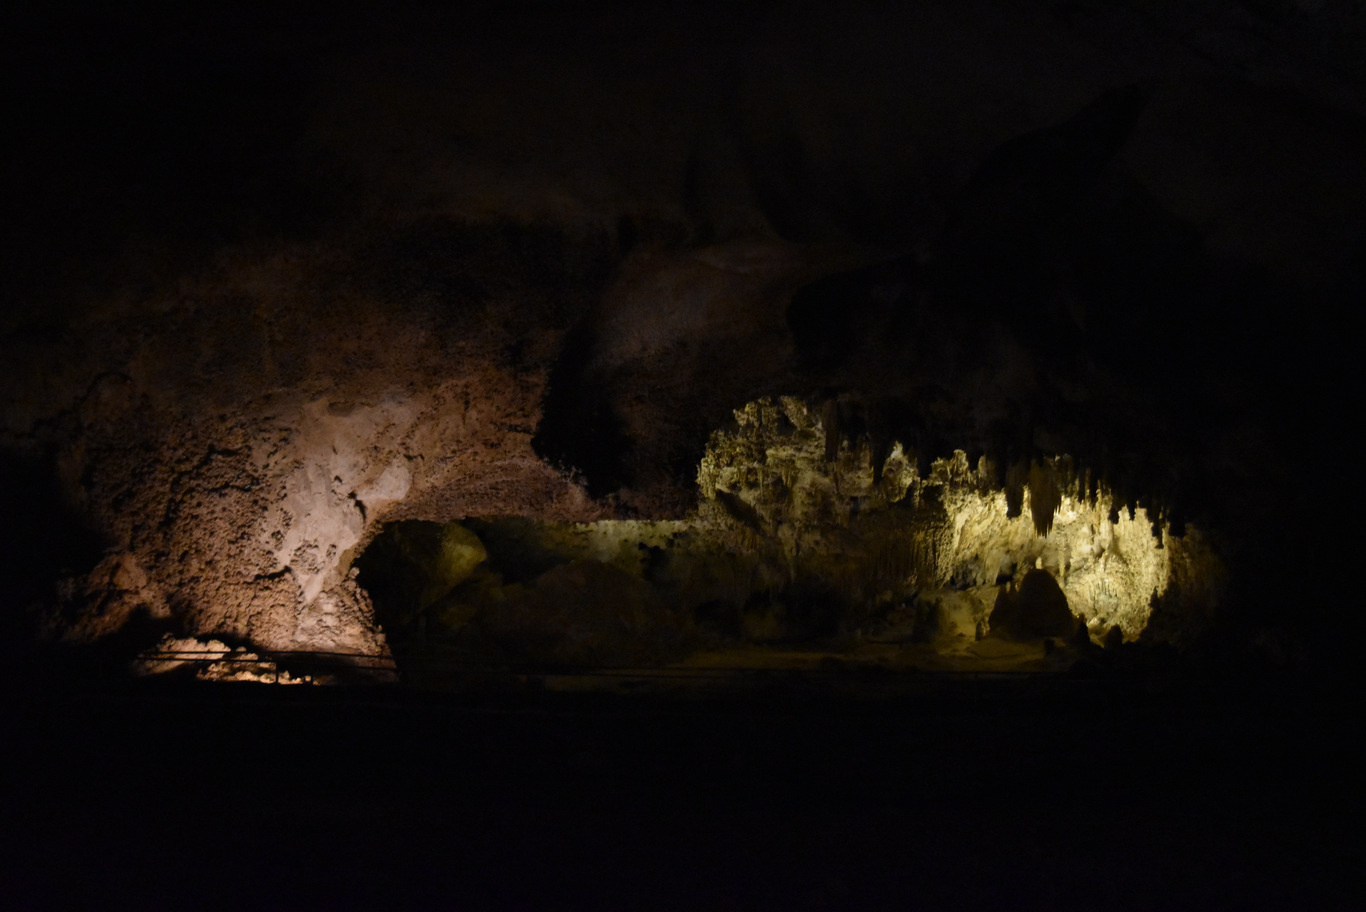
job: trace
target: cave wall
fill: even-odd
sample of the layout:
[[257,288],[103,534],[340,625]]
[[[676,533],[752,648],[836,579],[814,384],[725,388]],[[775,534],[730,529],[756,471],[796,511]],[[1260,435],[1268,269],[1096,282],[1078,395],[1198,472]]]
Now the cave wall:
[[[861,403],[893,393],[892,421],[927,455],[991,451],[1015,461],[1070,451],[1135,501],[1156,485],[1164,498],[1190,500],[1245,568],[1304,565],[1293,535],[1260,546],[1258,532],[1311,522],[1310,506],[1293,496],[1296,449],[1322,440],[1316,396],[1346,352],[1335,314],[1361,286],[1364,83],[1342,41],[1362,31],[1352,4],[972,3],[774,9],[761,4],[678,10],[605,4],[579,12],[519,6],[478,30],[470,13],[439,9],[234,10],[159,19],[132,7],[73,22],[31,11],[16,15],[16,75],[49,90],[25,98],[7,206],[0,448],[53,483],[36,508],[80,528],[72,557],[25,560],[19,626],[79,640],[102,637],[139,615],[182,634],[220,635],[266,648],[381,649],[382,635],[348,565],[382,521],[516,513],[568,520],[684,515],[708,438],[738,406],[766,395],[833,393]],[[1032,154],[1109,88],[1139,85],[1147,100],[1122,143],[1064,201],[1036,196]],[[849,336],[834,363],[813,365],[790,321],[789,301],[814,280],[888,262],[883,272],[836,286],[834,329]],[[952,224],[974,226],[989,252],[956,259]],[[1028,135],[1036,144],[993,171],[993,153]]]
[[713,433],[698,469],[696,504],[682,520],[609,519],[573,523],[523,515],[478,516],[451,522],[404,522],[387,525],[356,562],[359,583],[370,594],[400,666],[432,673],[438,669],[649,667],[679,661],[695,668],[756,661],[756,648],[771,650],[763,661],[809,662],[812,654],[867,667],[1033,668],[1062,666],[1125,642],[1186,648],[1210,632],[1223,593],[1225,568],[1203,533],[1192,523],[1178,535],[1144,507],[1118,508],[1109,487],[1077,472],[1068,456],[1032,464],[1026,472],[1000,475],[985,455],[973,467],[962,450],[925,464],[896,441],[880,463],[866,440],[830,442],[823,402],[764,398],[735,410],[728,428]]
[[[767,567],[778,588],[793,586],[832,594],[847,605],[846,620],[856,624],[895,603],[913,600],[962,603],[957,633],[969,637],[989,629],[988,618],[1003,585],[1018,585],[1029,570],[1041,569],[1057,580],[1071,610],[1098,637],[1117,625],[1125,638],[1189,645],[1210,627],[1224,584],[1224,571],[1206,536],[1193,526],[1177,536],[1143,507],[1116,510],[1114,492],[1079,473],[1066,455],[1033,465],[1017,482],[982,456],[974,466],[960,449],[947,458],[920,458],[897,440],[885,455],[876,453],[866,440],[842,441],[831,452],[819,405],[790,397],[756,402],[734,412],[733,429],[714,433],[699,469],[700,521],[720,529],[731,550],[749,554]],[[1148,630],[1154,606],[1162,604],[1171,617]]]
[[[68,388],[76,403],[46,421],[12,410],[9,429],[22,450],[53,452],[65,493],[106,546],[95,570],[69,569],[62,611],[42,623],[59,636],[84,642],[110,633],[141,612],[176,632],[212,634],[269,648],[373,653],[384,644],[366,599],[347,575],[351,561],[379,523],[408,516],[521,508],[577,519],[597,510],[565,476],[534,455],[529,445],[546,371],[546,342],[557,330],[490,319],[501,295],[531,297],[549,312],[545,291],[521,285],[436,309],[422,299],[424,284],[437,282],[401,243],[359,267],[394,269],[400,276],[334,272],[336,250],[299,245],[281,263],[245,256],[173,289],[153,307],[160,319],[136,312],[148,302],[117,302],[85,315],[84,333],[118,340],[110,350],[90,353]],[[70,369],[62,340],[54,340],[35,362]],[[405,301],[407,313],[385,313],[374,301],[386,294]],[[458,256],[456,241],[441,249]]]

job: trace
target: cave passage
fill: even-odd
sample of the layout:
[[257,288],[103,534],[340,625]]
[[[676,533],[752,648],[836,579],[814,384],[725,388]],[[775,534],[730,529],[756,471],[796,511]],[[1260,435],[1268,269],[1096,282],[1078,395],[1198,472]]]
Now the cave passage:
[[1110,491],[1074,472],[1067,456],[1034,462],[1026,472],[999,473],[985,456],[973,467],[963,452],[931,461],[923,477],[912,454],[896,443],[875,473],[869,444],[841,440],[832,454],[817,412],[800,398],[755,401],[736,411],[734,427],[714,434],[698,469],[699,504],[685,520],[565,523],[524,516],[470,517],[447,523],[410,521],[388,524],[356,561],[359,575],[400,663],[440,654],[457,663],[500,663],[573,669],[649,667],[829,668],[832,662],[893,668],[1043,671],[1065,667],[1101,644],[1189,641],[1209,618],[1217,596],[1218,562],[1196,528],[1176,538],[1142,508],[1117,509]]

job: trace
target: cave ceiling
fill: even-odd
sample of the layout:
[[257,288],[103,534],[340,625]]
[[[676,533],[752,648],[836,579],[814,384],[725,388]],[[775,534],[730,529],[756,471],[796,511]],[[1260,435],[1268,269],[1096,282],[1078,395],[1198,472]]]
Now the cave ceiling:
[[[1332,452],[1351,341],[1341,322],[1362,297],[1366,227],[1365,12],[1354,2],[1036,2],[559,5],[217,5],[166,15],[147,6],[7,12],[15,123],[7,154],[0,414],[14,629],[87,641],[146,622],[268,649],[383,650],[384,641],[352,565],[384,524],[500,516],[559,522],[683,522],[717,497],[698,465],[755,410],[785,401],[823,436],[826,459],[862,451],[876,477],[894,452],[927,479],[936,465],[992,466],[999,490],[1066,456],[1066,481],[1082,498],[1093,479],[1120,510],[1143,508],[1159,540],[1198,525],[1232,568],[1232,601],[1263,615],[1297,591],[1315,548],[1298,532],[1320,521],[1299,467]],[[754,525],[755,494],[726,521]]]

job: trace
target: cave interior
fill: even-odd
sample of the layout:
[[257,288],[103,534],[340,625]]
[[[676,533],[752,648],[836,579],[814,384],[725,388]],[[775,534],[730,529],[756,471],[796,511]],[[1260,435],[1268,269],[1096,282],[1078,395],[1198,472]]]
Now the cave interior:
[[1366,294],[1366,7],[1357,0],[1077,0],[688,4],[515,2],[24,6],[3,14],[14,136],[6,149],[0,442],[7,597],[0,607],[17,840],[0,883],[26,907],[239,908],[249,894],[274,907],[657,908],[868,908],[909,902],[967,908],[1353,905],[1342,790],[1358,627],[1346,515],[1356,333],[1345,325]]

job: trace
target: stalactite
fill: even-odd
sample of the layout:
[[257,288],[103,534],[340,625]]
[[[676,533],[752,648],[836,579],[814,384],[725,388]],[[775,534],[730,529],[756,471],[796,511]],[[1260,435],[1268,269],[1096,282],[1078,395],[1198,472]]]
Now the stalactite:
[[[1136,471],[1129,456],[1104,453],[1100,443],[1086,455],[1040,454],[1019,441],[1001,444],[1004,463],[978,450],[974,466],[966,450],[944,450],[950,444],[910,417],[904,420],[884,402],[861,403],[848,396],[806,405],[783,403],[799,433],[785,434],[766,423],[740,422],[741,432],[719,435],[706,462],[713,493],[706,519],[719,523],[731,555],[754,553],[758,573],[778,573],[803,585],[826,585],[854,602],[885,606],[911,594],[950,586],[964,591],[1018,575],[1041,561],[1079,601],[1073,607],[1107,623],[1124,616],[1126,635],[1138,632],[1147,613],[1127,594],[1136,575],[1159,585],[1167,564],[1184,556],[1187,546],[1166,540],[1174,486],[1170,478],[1161,489],[1139,487],[1140,480],[1161,481]],[[1030,523],[1014,522],[1023,517],[1028,486]],[[877,483],[869,458],[883,465]],[[1144,522],[1153,524],[1154,538],[1143,535]],[[1121,510],[1131,512],[1132,522],[1120,522]],[[827,441],[833,444],[829,460],[823,456]]]
[[1022,514],[1023,500],[1023,488],[1028,479],[1028,471],[1024,465],[1016,463],[1010,465],[1006,472],[1005,489],[1007,508],[1007,518],[1014,519]]
[[825,433],[825,443],[824,454],[826,461],[834,461],[839,451],[841,441],[840,410],[837,400],[831,399],[825,403],[822,412],[822,422]]
[[976,477],[976,483],[979,489],[984,492],[989,490],[997,477],[997,468],[986,453],[982,453],[975,464],[977,468]]
[[1046,535],[1052,527],[1054,517],[1061,505],[1061,494],[1057,476],[1053,466],[1033,461],[1029,469],[1028,480],[1030,491],[1030,508],[1035,530],[1040,535]]

